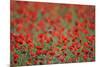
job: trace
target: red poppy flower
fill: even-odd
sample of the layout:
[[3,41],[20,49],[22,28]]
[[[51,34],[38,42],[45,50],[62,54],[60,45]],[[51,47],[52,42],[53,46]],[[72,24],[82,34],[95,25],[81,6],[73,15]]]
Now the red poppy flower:
[[18,42],[16,45],[15,43],[15,48],[18,49],[19,49],[19,47]]
[[26,42],[27,44],[32,43],[32,39],[31,38],[27,38],[29,39],[26,39]]
[[34,24],[30,24],[29,26],[29,30],[32,30],[34,28]]
[[40,34],[39,33],[38,38],[41,38],[41,40],[44,36],[44,34]]
[[34,44],[32,43],[28,43],[29,48],[34,48]]
[[95,28],[95,24],[94,23],[90,23],[89,26],[89,28],[94,30]]
[[14,56],[14,60],[17,60],[19,57],[19,55],[15,53],[14,52],[13,58]]
[[67,37],[63,35],[62,36],[62,40],[64,43],[67,42]]
[[88,42],[85,42],[84,45],[85,47],[89,47],[89,46]]
[[23,34],[19,34],[19,38],[22,38],[20,39],[25,40],[25,36]]
[[23,27],[23,24],[19,23],[21,24],[18,24],[16,31],[18,32],[22,31]]
[[42,50],[42,54],[45,54],[46,55],[48,51],[46,50]]
[[30,12],[30,16],[32,16],[32,19],[33,21],[37,19],[38,15],[37,11],[33,11],[35,12]]
[[88,56],[86,55],[84,55],[83,58],[85,60],[87,60]]
[[43,31],[45,28],[45,22],[42,20],[41,19],[38,23],[38,25]]
[[36,57],[36,54],[34,52],[30,51],[30,55],[33,57]]
[[47,52],[50,54],[48,55],[54,56],[55,54],[55,52],[51,51]]
[[24,44],[24,41],[20,38],[18,37],[15,39],[17,43]]
[[42,50],[37,50],[36,53],[38,55],[42,54]]
[[66,45],[62,47],[62,50],[66,50],[67,46]]
[[92,42],[95,40],[95,36],[93,35],[89,36],[86,36],[87,39]]
[[59,59],[62,63],[63,62],[65,61],[64,57],[65,56],[61,55],[60,54]]
[[72,19],[72,14],[71,13],[67,13],[65,16],[69,23]]
[[44,47],[41,46],[36,46],[37,49],[40,50]]
[[89,31],[85,29],[84,29],[81,31],[85,34],[89,34]]

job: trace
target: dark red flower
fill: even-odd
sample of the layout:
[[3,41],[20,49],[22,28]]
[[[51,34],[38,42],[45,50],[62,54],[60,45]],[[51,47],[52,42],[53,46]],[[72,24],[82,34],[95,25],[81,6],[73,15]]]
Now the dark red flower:
[[55,54],[55,52],[51,51],[47,52],[50,54],[48,55],[54,56]]

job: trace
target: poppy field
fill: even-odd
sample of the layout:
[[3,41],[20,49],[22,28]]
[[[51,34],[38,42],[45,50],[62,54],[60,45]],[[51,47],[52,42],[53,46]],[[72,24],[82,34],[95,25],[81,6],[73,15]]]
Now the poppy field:
[[17,1],[13,1],[15,2],[11,3],[11,20],[10,25],[11,23],[10,32],[10,64],[13,66],[18,66],[37,65],[52,64],[71,63],[86,62],[90,62],[95,61],[95,6],[91,5],[83,5],[67,4],[51,3],[33,2]]

